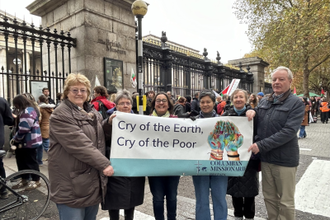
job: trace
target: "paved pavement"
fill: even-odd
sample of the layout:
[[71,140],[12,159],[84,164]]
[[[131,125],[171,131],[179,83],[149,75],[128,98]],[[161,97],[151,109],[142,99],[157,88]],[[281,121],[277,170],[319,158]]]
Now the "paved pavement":
[[[320,220],[330,220],[330,186],[329,182],[330,178],[330,148],[329,144],[330,132],[330,124],[323,124],[319,122],[306,127],[307,138],[299,140],[300,152],[300,164],[297,173],[296,198],[296,204],[297,220],[315,219]],[[194,219],[195,203],[193,183],[190,176],[181,177],[178,192],[178,220]],[[146,182],[144,203],[140,206],[136,207],[135,220],[153,220],[152,199],[147,180]],[[260,188],[260,192],[256,199],[256,220],[262,220],[267,218],[266,210],[264,205],[262,193]],[[17,169],[14,157],[4,159],[5,166],[7,173],[12,173]],[[57,211],[53,202],[42,219],[58,219]],[[227,195],[228,211],[228,219],[233,220],[233,208],[231,204],[231,198]],[[100,210],[97,219],[100,220],[109,220],[108,212]],[[39,169],[48,177],[47,163]],[[123,212],[120,219],[123,219]],[[43,158],[47,158],[46,154]]]

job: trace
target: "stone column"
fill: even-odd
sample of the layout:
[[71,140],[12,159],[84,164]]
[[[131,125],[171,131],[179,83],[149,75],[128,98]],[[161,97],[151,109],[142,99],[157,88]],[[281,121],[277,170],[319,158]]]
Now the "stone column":
[[[121,90],[124,88],[133,91],[137,91],[132,86],[130,79],[132,71],[136,73],[135,32],[135,18],[131,11],[131,6],[134,0],[91,0],[87,1],[81,0],[36,0],[27,7],[30,13],[42,17],[42,26],[45,27],[49,26],[52,31],[55,27],[58,30],[70,31],[72,37],[77,39],[77,48],[72,48],[71,59],[71,65],[72,73],[81,73],[87,76],[91,82],[92,87],[97,83],[97,78],[101,85],[105,85],[104,80],[104,57],[108,58],[123,61],[122,77],[123,81]],[[45,61],[43,69],[47,70],[48,61]]]
[[232,60],[229,60],[228,63],[235,66],[239,67],[240,63],[242,64],[242,68],[246,69],[249,65],[251,69],[250,70],[253,74],[254,78],[253,89],[254,90],[249,92],[257,93],[261,91],[264,92],[264,78],[265,70],[264,72],[265,67],[269,66],[269,63],[266,62],[261,59],[262,58],[257,57],[254,57],[250,58],[244,58]]

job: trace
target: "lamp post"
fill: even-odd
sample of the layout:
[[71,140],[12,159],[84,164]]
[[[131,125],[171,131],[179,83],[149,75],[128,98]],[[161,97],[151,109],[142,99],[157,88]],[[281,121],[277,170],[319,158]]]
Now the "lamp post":
[[131,8],[132,12],[137,19],[138,21],[138,44],[137,48],[138,52],[138,68],[137,73],[138,71],[137,78],[138,87],[139,99],[139,114],[143,114],[143,99],[142,95],[143,85],[143,52],[142,31],[142,20],[143,16],[147,13],[148,7],[147,9],[147,5],[144,1],[140,0],[135,0],[137,1],[134,1]]

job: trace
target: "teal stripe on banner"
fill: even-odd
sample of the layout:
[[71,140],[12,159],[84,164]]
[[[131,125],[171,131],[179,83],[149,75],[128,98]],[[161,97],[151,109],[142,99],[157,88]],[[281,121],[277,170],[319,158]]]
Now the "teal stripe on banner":
[[114,176],[160,176],[183,175],[210,175],[233,176],[243,176],[247,165],[249,161],[236,161],[202,160],[170,160],[148,159],[124,159],[112,158],[111,162],[114,169]]

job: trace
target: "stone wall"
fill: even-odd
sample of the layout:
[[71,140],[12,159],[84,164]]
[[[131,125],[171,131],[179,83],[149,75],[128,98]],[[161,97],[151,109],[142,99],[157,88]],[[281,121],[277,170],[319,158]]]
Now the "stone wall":
[[[27,7],[31,14],[37,15],[42,17],[42,26],[59,30],[70,31],[72,37],[77,39],[77,48],[72,48],[71,57],[71,69],[73,73],[79,72],[86,75],[90,79],[93,88],[95,85],[96,76],[102,85],[104,85],[104,57],[123,61],[123,88],[133,91],[130,79],[132,69],[136,73],[135,38],[135,21],[134,16],[131,11],[131,5],[134,0],[36,0]],[[61,67],[62,63],[61,51],[58,49],[58,66]],[[46,46],[44,44],[43,53],[43,60],[47,61]],[[54,58],[51,59],[52,68],[54,71]],[[44,69],[48,67],[48,62],[44,62]],[[63,58],[68,59],[67,51]],[[68,72],[68,66],[65,66],[65,72]]]

